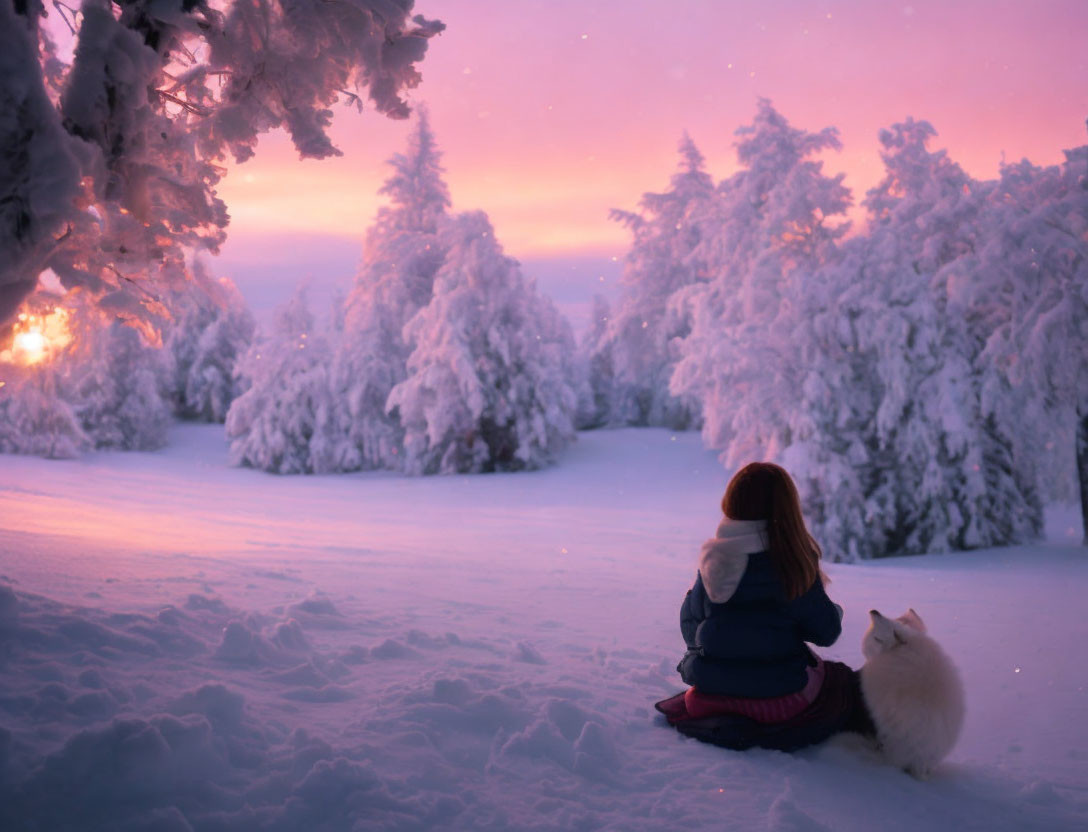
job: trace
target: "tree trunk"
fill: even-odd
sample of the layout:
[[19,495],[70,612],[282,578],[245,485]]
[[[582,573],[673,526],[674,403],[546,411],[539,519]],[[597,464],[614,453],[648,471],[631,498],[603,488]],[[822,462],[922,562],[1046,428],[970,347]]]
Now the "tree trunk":
[[1076,429],[1076,460],[1084,533],[1083,543],[1088,546],[1088,409],[1082,411],[1078,411]]

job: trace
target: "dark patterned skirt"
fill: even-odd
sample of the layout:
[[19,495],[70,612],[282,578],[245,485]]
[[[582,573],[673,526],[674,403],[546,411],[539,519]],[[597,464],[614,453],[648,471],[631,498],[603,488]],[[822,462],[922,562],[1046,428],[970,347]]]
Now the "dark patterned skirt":
[[875,734],[873,723],[862,697],[858,672],[843,663],[826,661],[823,682],[815,699],[801,712],[783,721],[759,722],[742,714],[731,712],[695,717],[689,714],[685,702],[686,691],[656,703],[655,708],[681,733],[702,741],[737,750],[758,747],[790,751],[819,743],[840,732],[853,732],[871,736]]

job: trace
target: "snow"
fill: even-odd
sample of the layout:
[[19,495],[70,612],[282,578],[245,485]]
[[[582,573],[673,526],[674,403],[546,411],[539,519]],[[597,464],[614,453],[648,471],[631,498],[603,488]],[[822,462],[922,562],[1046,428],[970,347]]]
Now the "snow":
[[158,453],[88,454],[77,460],[0,457],[0,826],[10,829],[305,830],[376,829],[898,829],[1073,830],[1088,826],[1088,670],[1082,657],[1088,626],[1075,616],[1088,571],[1073,508],[1050,512],[1048,544],[828,566],[831,596],[846,608],[843,637],[825,655],[857,665],[870,607],[897,614],[912,605],[962,670],[969,700],[965,735],[929,781],[919,782],[881,762],[875,751],[853,737],[791,755],[768,751],[730,752],[684,739],[653,714],[652,702],[682,687],[673,668],[681,652],[678,606],[693,577],[698,545],[713,529],[725,473],[697,436],[647,428],[584,433],[554,468],[517,474],[406,478],[387,473],[282,478],[229,466],[221,426],[181,424]]

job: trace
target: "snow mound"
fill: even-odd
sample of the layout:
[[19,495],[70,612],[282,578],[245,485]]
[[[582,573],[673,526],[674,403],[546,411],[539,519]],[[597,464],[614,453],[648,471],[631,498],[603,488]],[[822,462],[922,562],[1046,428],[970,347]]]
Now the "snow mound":
[[328,597],[322,593],[314,593],[310,594],[306,599],[290,606],[288,612],[295,614],[303,613],[318,616],[340,616],[339,612]]
[[514,658],[519,661],[531,664],[535,664],[542,665],[547,663],[538,650],[530,643],[526,641],[518,642],[514,656]]
[[16,616],[18,607],[18,601],[12,588],[6,584],[0,584],[0,625],[14,620]]
[[792,794],[789,781],[787,780],[785,789],[772,803],[768,812],[767,825],[768,832],[830,832],[828,827],[816,821],[807,813],[797,806]]

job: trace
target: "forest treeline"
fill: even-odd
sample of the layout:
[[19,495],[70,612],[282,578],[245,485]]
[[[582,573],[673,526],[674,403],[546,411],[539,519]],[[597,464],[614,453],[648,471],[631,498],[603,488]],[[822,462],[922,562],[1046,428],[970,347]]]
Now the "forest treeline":
[[737,172],[716,183],[692,139],[681,139],[679,167],[664,192],[646,193],[635,211],[613,211],[632,236],[614,303],[597,298],[590,327],[577,344],[567,321],[505,253],[484,212],[453,212],[434,135],[422,116],[381,191],[388,201],[367,233],[356,283],[323,323],[317,321],[300,294],[279,311],[271,328],[259,334],[230,281],[201,278],[163,297],[172,314],[159,351],[91,305],[38,293],[26,309],[44,318],[60,306],[75,337],[47,361],[24,366],[0,392],[0,450],[60,456],[89,447],[152,447],[163,442],[170,414],[225,422],[234,462],[284,474],[385,469],[418,474],[532,469],[553,462],[579,429],[642,425],[699,431],[729,469],[752,459],[777,459],[795,473],[811,526],[829,558],[841,560],[1015,543],[1040,535],[1045,501],[1088,495],[1088,146],[1066,152],[1063,165],[1005,164],[994,180],[976,180],[933,144],[934,129],[910,118],[879,133],[885,177],[863,197],[864,224],[852,230],[845,217],[854,200],[842,177],[825,174],[820,155],[841,145],[833,127],[814,133],[793,127],[764,99],[751,123],[736,131]]

